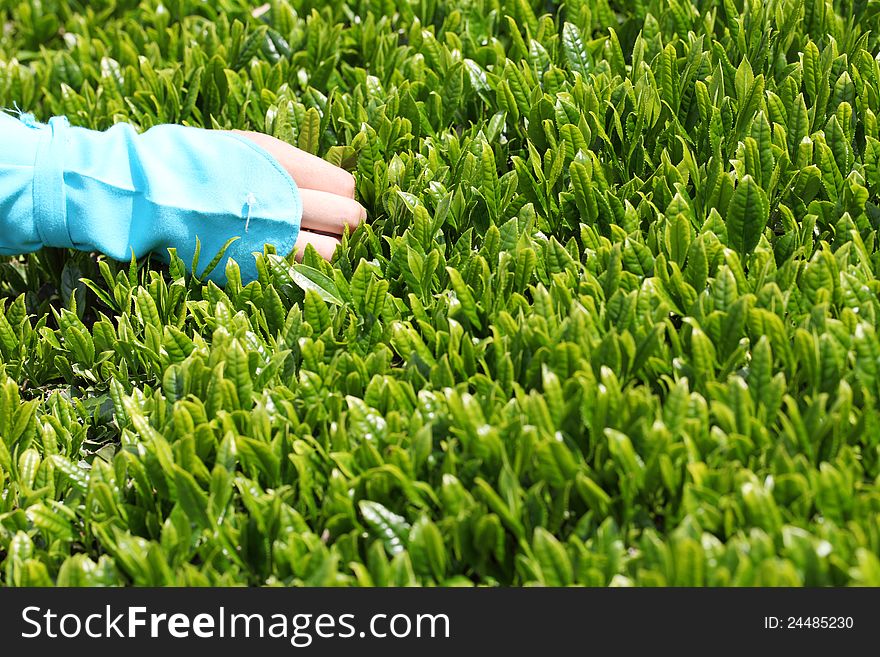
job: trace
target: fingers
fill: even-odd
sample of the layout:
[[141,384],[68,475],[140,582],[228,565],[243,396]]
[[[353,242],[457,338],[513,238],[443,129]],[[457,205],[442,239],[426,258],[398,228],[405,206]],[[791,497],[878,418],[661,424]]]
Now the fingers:
[[283,141],[269,135],[250,131],[236,131],[236,133],[251,140],[268,152],[288,171],[299,188],[318,190],[353,199],[355,192],[355,181],[353,176],[346,171],[327,162],[321,158],[301,150]]
[[353,231],[360,223],[366,219],[366,211],[357,201],[323,191],[301,188],[300,192],[303,207],[302,226],[307,229],[341,236],[346,225]]
[[283,166],[292,177],[299,188],[303,209],[300,234],[294,247],[296,261],[301,261],[306,248],[310,243],[324,259],[330,260],[341,241],[335,236],[342,236],[345,226],[353,230],[366,219],[366,210],[355,199],[355,181],[353,176],[344,170],[272,136],[256,132],[235,130],[237,134],[252,141],[265,150]]
[[337,246],[341,243],[340,240],[330,236],[313,233],[303,230],[299,235],[294,248],[296,261],[301,262],[307,245],[311,244],[325,260],[330,260]]

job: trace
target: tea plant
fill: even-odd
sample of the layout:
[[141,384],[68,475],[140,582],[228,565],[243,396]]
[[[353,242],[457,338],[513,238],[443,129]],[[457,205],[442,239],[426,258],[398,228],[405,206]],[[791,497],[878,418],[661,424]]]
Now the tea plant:
[[0,262],[0,582],[6,585],[819,585],[880,585],[880,281],[880,4],[874,0],[572,0],[562,4],[540,0],[274,0],[260,11],[244,1],[18,0],[0,3],[0,104],[100,129],[125,120],[143,129],[162,122],[262,130],[354,171],[371,222],[346,237],[332,264],[308,251],[301,265],[268,249],[258,259],[259,280],[245,284],[231,262],[225,289],[189,277],[182,261],[117,264],[95,255],[49,250]]

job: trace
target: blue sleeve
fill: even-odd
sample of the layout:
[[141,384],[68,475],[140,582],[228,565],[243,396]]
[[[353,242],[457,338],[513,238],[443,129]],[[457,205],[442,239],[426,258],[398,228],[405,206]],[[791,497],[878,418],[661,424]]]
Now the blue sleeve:
[[22,254],[47,246],[99,251],[114,259],[128,261],[132,249],[138,258],[152,251],[167,262],[167,248],[174,247],[187,265],[192,261],[197,237],[201,243],[200,267],[204,267],[230,237],[239,236],[209,278],[220,284],[225,282],[225,261],[231,256],[239,264],[244,283],[257,278],[254,252],[262,252],[265,243],[273,244],[280,255],[291,252],[299,233],[302,210],[299,192],[292,178],[271,155],[249,140],[233,133],[162,124],[139,135],[129,124],[118,124],[103,132],[69,126],[66,117],[53,117],[48,124],[36,123],[29,114],[19,120],[0,111],[0,255]]

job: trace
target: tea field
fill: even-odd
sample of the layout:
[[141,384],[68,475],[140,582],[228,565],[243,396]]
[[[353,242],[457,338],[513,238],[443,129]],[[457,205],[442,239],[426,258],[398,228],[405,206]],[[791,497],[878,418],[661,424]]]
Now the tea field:
[[3,585],[426,585],[755,586],[880,585],[880,1],[863,0],[274,0],[266,6],[240,0],[0,0],[0,105],[101,130],[123,120],[143,131],[159,123],[265,131],[352,171],[370,223],[347,235],[331,263],[310,249],[301,263],[269,249],[257,255],[258,281],[243,280],[231,261],[224,288],[191,276],[182,260],[117,263],[95,254],[53,249],[0,260],[0,580]]

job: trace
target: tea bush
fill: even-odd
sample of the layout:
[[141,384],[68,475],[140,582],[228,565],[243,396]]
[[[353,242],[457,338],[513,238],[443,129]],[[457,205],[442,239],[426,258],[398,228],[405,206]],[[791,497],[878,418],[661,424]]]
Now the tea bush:
[[0,262],[0,582],[6,585],[527,585],[880,585],[880,379],[878,227],[880,223],[880,3],[875,0],[447,0],[275,0],[262,9],[241,0],[11,0],[0,2],[0,105],[99,129],[127,120],[143,130],[162,122],[265,131],[354,171],[371,223],[347,236],[331,264],[310,250],[301,265],[269,249],[258,257],[259,280],[244,284],[233,262],[224,289],[188,276],[182,261],[118,264],[93,254],[49,250]]

